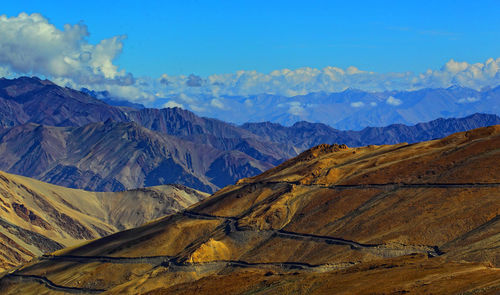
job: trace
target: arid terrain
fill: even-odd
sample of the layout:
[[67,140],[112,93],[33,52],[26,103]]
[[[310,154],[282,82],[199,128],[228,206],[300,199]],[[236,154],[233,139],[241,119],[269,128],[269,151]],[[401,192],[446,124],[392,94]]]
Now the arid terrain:
[[167,185],[120,192],[91,192],[65,188],[49,184],[25,177],[0,172],[0,271],[14,267],[44,253],[50,252],[108,235],[117,231],[136,227],[156,218],[173,213],[197,202],[207,195],[179,185]]
[[255,177],[242,179],[235,185],[228,186],[187,209],[135,228],[123,231],[73,247],[63,249],[37,258],[5,273],[0,280],[1,292],[7,294],[93,293],[114,294],[359,294],[499,294],[500,287],[500,125],[454,134],[442,139],[412,144],[381,145],[352,148],[345,145],[319,145]]

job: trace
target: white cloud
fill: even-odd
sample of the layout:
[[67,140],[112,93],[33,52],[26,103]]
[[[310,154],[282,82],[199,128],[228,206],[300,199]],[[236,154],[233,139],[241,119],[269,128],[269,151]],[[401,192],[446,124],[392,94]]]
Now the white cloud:
[[459,103],[471,103],[479,101],[481,99],[478,97],[465,97],[467,98],[462,98],[457,101]]
[[191,104],[193,105],[189,105],[189,109],[190,109],[195,112],[204,112],[208,110],[205,107],[198,105]]
[[363,107],[365,104],[363,102],[359,101],[355,102],[353,102],[349,105],[352,107],[357,108]]
[[226,108],[226,107],[223,102],[220,99],[214,98],[210,101],[210,105],[219,109],[225,110]]
[[[343,69],[336,67],[327,67],[320,69],[306,67],[293,70],[288,69],[276,70],[267,74],[254,71],[240,71],[230,74],[216,74],[195,80],[206,82],[194,84],[194,76],[162,76],[170,82],[166,88],[168,93],[173,94],[184,93],[193,97],[208,96],[216,97],[225,96],[247,96],[261,94],[272,94],[290,97],[298,95],[303,95],[314,92],[324,92],[328,93],[342,91],[348,88],[353,88],[367,91],[412,90],[424,88],[446,88],[453,85],[458,85],[479,90],[486,86],[496,86],[500,84],[500,58],[495,59],[489,59],[484,63],[470,64],[466,62],[449,61],[440,70],[429,70],[420,74],[415,74],[411,72],[403,72],[381,73],[366,71],[353,67]],[[399,102],[395,99],[391,99],[388,103],[395,105]],[[186,85],[201,85],[197,87],[190,87]]]
[[374,107],[378,105],[377,104],[376,102],[370,102],[370,106]]
[[89,33],[86,26],[81,23],[73,25],[66,24],[62,30],[58,29],[40,14],[30,14],[22,13],[15,17],[0,16],[0,66],[8,68],[11,72],[21,74],[32,74],[64,79],[68,79],[77,84],[91,85],[96,84],[106,84],[129,85],[133,83],[133,77],[113,64],[113,60],[122,52],[124,36],[117,36],[102,40],[96,45],[88,43]]
[[389,96],[386,101],[387,104],[394,106],[398,106],[402,104],[402,101],[399,99],[392,97],[394,96]]
[[177,107],[185,109],[185,108],[182,104],[178,103],[175,101],[169,101],[165,103],[161,106],[164,108],[173,108]]
[[183,93],[180,93],[178,96],[178,98],[184,102],[191,104],[196,103],[197,101],[197,99],[189,96]]

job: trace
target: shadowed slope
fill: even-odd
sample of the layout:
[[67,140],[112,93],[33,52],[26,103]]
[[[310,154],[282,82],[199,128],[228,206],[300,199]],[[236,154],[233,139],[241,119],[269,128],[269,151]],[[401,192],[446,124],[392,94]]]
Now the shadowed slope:
[[29,124],[18,126],[0,131],[0,168],[12,173],[21,174],[55,184],[75,188],[97,191],[114,191],[173,183],[178,183],[205,191],[210,191],[234,182],[249,173],[253,174],[273,166],[252,158],[241,152],[217,150],[207,145],[199,144],[149,130],[134,123],[122,123],[109,121],[101,123],[94,123],[79,127],[58,127]]

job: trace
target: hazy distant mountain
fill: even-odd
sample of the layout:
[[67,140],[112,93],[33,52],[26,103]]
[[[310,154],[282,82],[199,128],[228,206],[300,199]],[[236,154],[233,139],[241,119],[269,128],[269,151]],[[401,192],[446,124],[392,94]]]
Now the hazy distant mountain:
[[379,127],[397,123],[410,125],[441,118],[463,117],[480,112],[500,115],[500,86],[482,91],[461,87],[454,86],[446,89],[423,89],[412,91],[369,92],[353,89],[348,89],[342,92],[334,93],[328,93],[320,92],[290,97],[268,94],[254,95],[246,97],[233,96],[229,97],[220,97],[219,101],[224,105],[224,109],[209,109],[199,112],[199,115],[214,117],[222,120],[239,124],[247,122],[261,122],[268,121],[288,126],[300,121],[323,123],[338,129],[349,130],[360,130],[366,127],[375,126]]
[[[500,123],[496,115],[478,114],[461,119],[440,119],[414,126],[399,125],[377,128],[367,128],[360,131],[341,131],[320,123],[299,122],[287,127],[274,123],[249,123],[238,126],[215,119],[200,117],[189,111],[178,108],[152,109],[139,109],[111,106],[85,93],[58,86],[46,80],[24,77],[16,79],[0,79],[0,169],[68,187],[102,191],[113,191],[161,184],[178,183],[209,192],[233,183],[241,178],[256,175],[313,146],[323,143],[344,143],[350,146],[421,141],[445,136],[452,133]],[[367,98],[373,95],[351,89],[345,93],[344,100]],[[500,94],[500,90],[493,89],[483,93],[492,99]],[[262,103],[272,104],[273,100],[266,102],[266,96],[262,96]],[[450,87],[447,92],[464,91]]]

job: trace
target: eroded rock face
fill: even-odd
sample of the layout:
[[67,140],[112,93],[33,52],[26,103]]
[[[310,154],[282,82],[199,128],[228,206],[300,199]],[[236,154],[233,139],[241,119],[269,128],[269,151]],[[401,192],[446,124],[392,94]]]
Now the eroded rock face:
[[233,183],[240,177],[257,174],[273,166],[252,158],[242,153],[217,150],[207,145],[199,144],[155,132],[133,123],[120,123],[108,121],[104,123],[95,123],[81,127],[55,127],[31,124],[14,127],[0,132],[0,168],[10,172],[24,175],[62,186],[95,191],[118,191],[141,187],[177,183],[205,191],[212,191],[223,185]]
[[41,227],[45,229],[50,229],[52,228],[49,223],[48,223],[42,218],[37,215],[32,211],[26,208],[23,204],[19,204],[14,202],[13,204],[12,202],[12,207],[17,215],[24,220],[36,226]]

